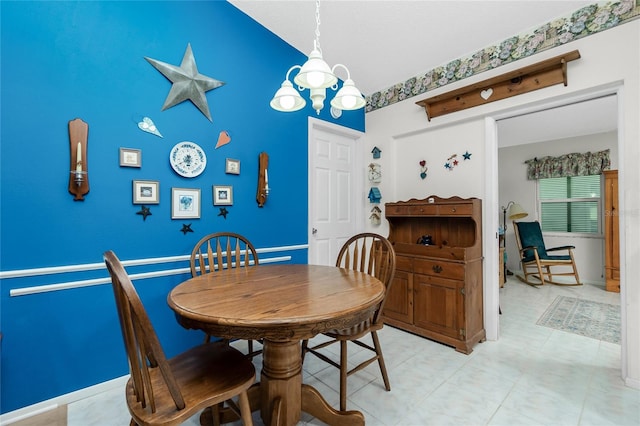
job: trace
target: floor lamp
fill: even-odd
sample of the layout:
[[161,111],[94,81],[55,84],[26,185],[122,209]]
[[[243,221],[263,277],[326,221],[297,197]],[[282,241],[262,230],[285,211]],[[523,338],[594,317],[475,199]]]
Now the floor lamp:
[[[503,230],[504,234],[503,239],[503,246],[505,249],[506,254],[506,234],[507,226],[506,222],[507,216],[512,221],[526,217],[528,214],[522,207],[521,205],[513,201],[509,201],[506,206],[502,206],[503,214]],[[506,260],[504,263],[504,278],[506,282],[507,275],[514,275],[508,270]]]

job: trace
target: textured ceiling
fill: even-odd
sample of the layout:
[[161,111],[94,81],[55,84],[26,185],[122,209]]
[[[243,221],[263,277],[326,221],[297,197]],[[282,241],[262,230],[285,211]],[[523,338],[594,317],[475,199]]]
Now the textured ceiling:
[[[466,56],[513,36],[528,32],[554,19],[568,15],[593,1],[536,0],[506,1],[486,1],[322,0],[320,8],[320,42],[324,58],[330,66],[341,63],[347,66],[357,87],[366,95],[382,90],[455,59]],[[500,121],[500,147],[609,131],[616,128],[615,96],[608,99],[590,102]],[[235,6],[304,54],[308,54],[313,47],[315,27],[315,1],[309,0],[228,0]],[[292,64],[282,64],[283,76]],[[338,76],[344,80],[343,70],[338,70]]]
[[[320,7],[320,42],[324,58],[330,66],[340,63],[347,66],[358,88],[366,95],[382,90],[443,64],[537,27],[559,17],[564,16],[594,1],[430,1],[322,0]],[[313,48],[315,25],[315,1],[306,0],[273,1],[269,0],[229,0],[232,4],[303,53],[308,54]],[[292,64],[282,64],[284,75]]]

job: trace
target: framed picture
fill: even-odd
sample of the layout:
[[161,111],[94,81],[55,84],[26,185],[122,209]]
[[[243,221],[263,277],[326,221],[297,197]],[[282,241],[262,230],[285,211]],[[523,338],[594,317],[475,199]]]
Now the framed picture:
[[225,172],[228,174],[234,174],[239,175],[240,173],[240,161],[235,159],[227,158],[226,161],[226,165]]
[[159,181],[137,180],[133,180],[133,204],[159,204]]
[[124,148],[120,147],[120,167],[134,167],[141,168],[141,149]]
[[233,191],[232,186],[213,186],[213,205],[233,205]]
[[196,219],[200,218],[200,189],[172,188],[172,219]]

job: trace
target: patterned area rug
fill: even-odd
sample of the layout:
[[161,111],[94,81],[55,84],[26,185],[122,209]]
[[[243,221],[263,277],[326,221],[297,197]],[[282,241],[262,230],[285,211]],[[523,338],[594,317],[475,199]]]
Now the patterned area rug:
[[620,344],[620,306],[570,297],[558,296],[536,323],[540,325],[612,343]]

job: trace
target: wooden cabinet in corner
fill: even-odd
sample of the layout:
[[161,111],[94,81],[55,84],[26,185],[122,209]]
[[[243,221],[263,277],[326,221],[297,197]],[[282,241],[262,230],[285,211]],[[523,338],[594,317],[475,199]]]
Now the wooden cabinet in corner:
[[431,196],[421,200],[414,199],[385,204],[385,213],[390,229],[388,238],[396,250],[397,262],[395,278],[385,303],[383,314],[385,323],[390,325],[454,347],[457,351],[467,354],[471,353],[476,343],[486,340],[483,319],[482,222],[482,200],[475,198],[464,199],[459,197],[443,198]]

